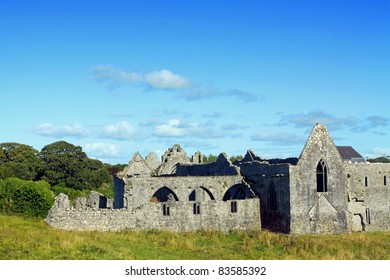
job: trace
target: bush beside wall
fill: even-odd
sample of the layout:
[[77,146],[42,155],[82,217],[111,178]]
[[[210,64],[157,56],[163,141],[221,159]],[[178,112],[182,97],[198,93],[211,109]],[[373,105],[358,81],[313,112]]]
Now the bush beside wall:
[[46,217],[49,210],[54,202],[54,197],[50,189],[50,185],[44,181],[39,181],[35,182],[22,180],[17,178],[7,178],[7,179],[0,181],[0,212],[5,214],[19,215],[33,217]]

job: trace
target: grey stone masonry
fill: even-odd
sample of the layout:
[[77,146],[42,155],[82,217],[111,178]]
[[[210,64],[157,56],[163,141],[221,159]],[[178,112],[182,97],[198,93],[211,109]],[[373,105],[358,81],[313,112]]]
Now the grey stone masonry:
[[339,233],[348,231],[348,219],[346,195],[345,178],[343,170],[343,161],[327,130],[324,126],[318,124],[314,128],[302,152],[297,165],[290,167],[290,193],[291,215],[291,233]]
[[202,229],[227,231],[236,230],[258,230],[265,229],[277,232],[296,234],[336,234],[355,231],[390,230],[390,164],[372,164],[366,161],[350,146],[336,146],[324,125],[316,124],[313,129],[298,159],[294,158],[288,159],[263,160],[249,149],[243,160],[231,163],[226,155],[222,152],[215,163],[202,163],[202,153],[198,152],[190,159],[180,145],[175,145],[167,150],[162,157],[162,162],[158,161],[156,155],[152,153],[145,159],[137,152],[125,169],[114,177],[114,202],[95,192],[84,198],[78,198],[71,206],[67,196],[63,194],[58,195],[45,221],[53,227],[72,230],[87,230],[114,231],[126,229],[160,229],[178,231],[194,231]]

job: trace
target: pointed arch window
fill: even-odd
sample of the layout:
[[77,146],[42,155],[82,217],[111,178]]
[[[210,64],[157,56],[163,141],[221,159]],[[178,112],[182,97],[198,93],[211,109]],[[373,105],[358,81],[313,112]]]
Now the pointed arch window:
[[321,159],[318,164],[317,167],[316,172],[317,188],[317,192],[326,192],[328,191],[327,180],[328,174],[327,176],[328,170],[327,165],[323,159]]
[[277,210],[277,198],[276,193],[275,186],[272,182],[269,189],[269,209],[274,211]]
[[163,187],[159,189],[152,195],[151,201],[159,202],[178,201],[179,201],[178,197],[177,196],[172,190],[167,187]]

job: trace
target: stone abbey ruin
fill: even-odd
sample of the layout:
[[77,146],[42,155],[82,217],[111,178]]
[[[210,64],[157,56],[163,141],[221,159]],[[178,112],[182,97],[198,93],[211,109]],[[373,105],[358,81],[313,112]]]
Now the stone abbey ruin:
[[390,230],[390,186],[387,179],[390,178],[390,164],[366,162],[363,157],[350,146],[336,146],[325,127],[318,123],[313,129],[298,159],[294,160],[264,161],[249,150],[242,161],[231,163],[225,154],[220,154],[217,161],[212,163],[202,163],[202,156],[198,152],[190,159],[180,146],[176,145],[166,151],[160,162],[152,152],[145,159],[137,152],[131,160],[126,168],[115,177],[115,197],[113,201],[93,191],[88,197],[77,199],[72,207],[66,195],[61,194],[57,196],[55,202],[46,219],[49,225],[60,229],[112,231],[127,229],[159,229],[179,231],[214,230],[228,231],[233,230],[258,230],[265,229],[276,232],[296,234],[335,234],[354,231]]

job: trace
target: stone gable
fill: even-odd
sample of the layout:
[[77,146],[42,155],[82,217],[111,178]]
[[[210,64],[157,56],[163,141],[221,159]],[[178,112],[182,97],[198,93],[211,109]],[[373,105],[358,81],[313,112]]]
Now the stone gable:
[[74,205],[70,205],[69,200],[63,193],[57,196],[46,220],[50,226],[66,229],[81,230],[164,229],[179,231],[193,231],[201,229],[228,231],[233,230],[260,230],[264,228],[271,231],[296,234],[335,234],[353,231],[390,230],[390,164],[372,164],[358,159],[358,153],[350,146],[337,147],[323,124],[316,124],[312,130],[298,160],[293,158],[264,161],[249,149],[243,160],[232,164],[225,153],[220,154],[216,162],[210,163],[202,163],[202,156],[199,151],[190,159],[182,147],[177,144],[165,151],[160,163],[155,154],[151,153],[144,160],[140,154],[136,153],[124,170],[115,177],[115,201],[104,198],[101,194],[93,192],[85,198],[76,199]]

